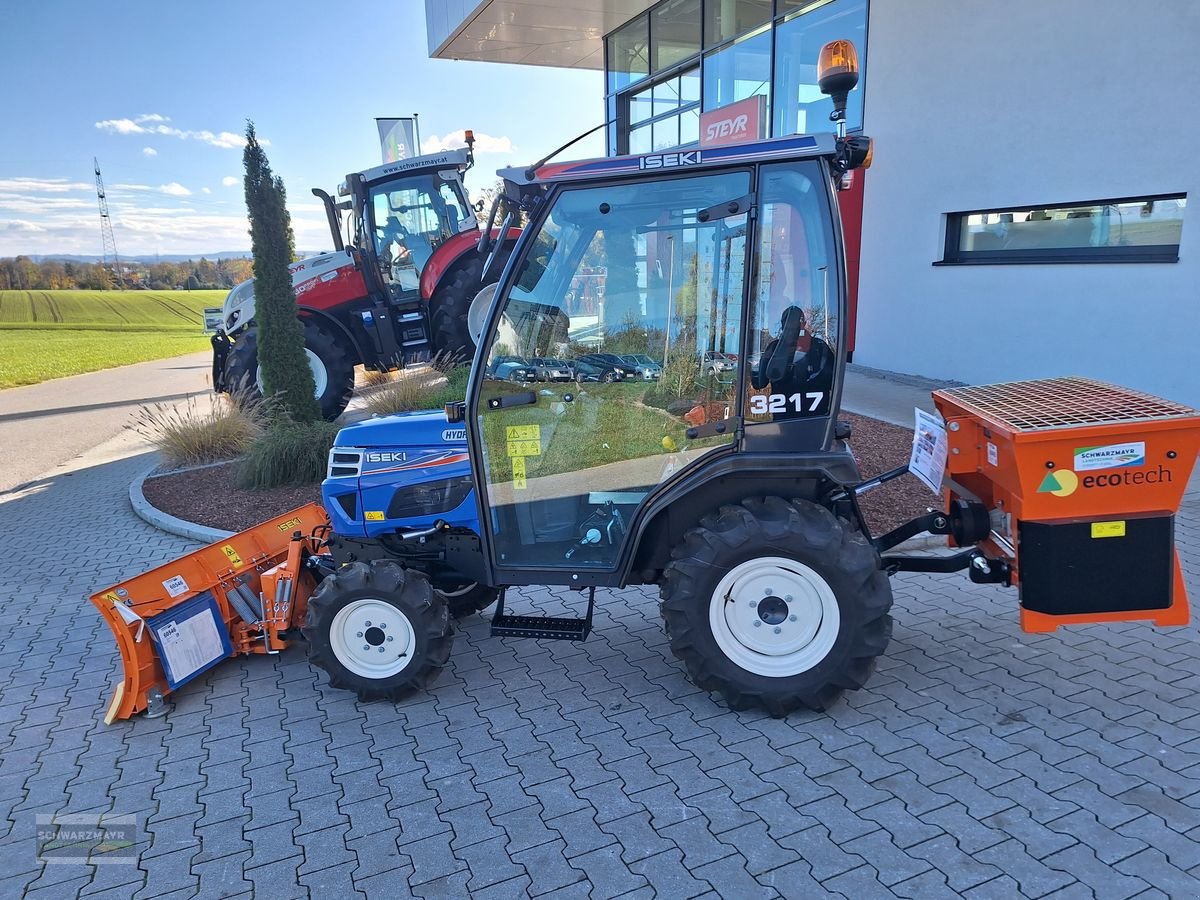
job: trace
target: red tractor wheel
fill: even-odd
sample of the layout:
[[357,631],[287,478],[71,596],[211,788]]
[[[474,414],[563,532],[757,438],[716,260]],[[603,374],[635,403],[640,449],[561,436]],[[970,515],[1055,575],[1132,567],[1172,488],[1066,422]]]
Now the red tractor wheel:
[[[471,252],[445,274],[435,289],[429,301],[430,318],[434,352],[458,357],[461,361],[469,362],[475,351],[475,344],[468,330],[468,311],[475,296],[485,286],[482,282],[483,259],[475,252]],[[497,250],[497,261],[493,269],[493,278],[498,277],[514,246],[510,241]]]

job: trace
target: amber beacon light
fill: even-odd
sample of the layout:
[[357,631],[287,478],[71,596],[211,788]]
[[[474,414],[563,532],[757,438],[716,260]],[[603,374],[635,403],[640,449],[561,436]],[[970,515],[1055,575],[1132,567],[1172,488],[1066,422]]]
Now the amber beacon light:
[[834,110],[830,117],[838,126],[839,137],[844,134],[845,112],[849,92],[855,88],[859,81],[859,64],[857,52],[853,43],[848,40],[837,40],[826,43],[821,49],[818,60],[818,86],[821,92],[830,96],[834,105]]

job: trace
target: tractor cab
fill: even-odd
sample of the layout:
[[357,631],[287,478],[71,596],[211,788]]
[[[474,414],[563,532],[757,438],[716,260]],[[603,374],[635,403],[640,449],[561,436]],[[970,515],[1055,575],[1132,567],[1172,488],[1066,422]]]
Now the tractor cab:
[[463,176],[474,162],[470,147],[391,163],[348,176],[339,189],[340,196],[349,197],[351,242],[361,255],[376,288],[395,302],[417,298],[421,285],[421,276],[436,251],[457,237],[464,246],[476,243],[478,224],[463,183]]
[[[851,168],[846,142],[832,135],[787,137],[748,145],[601,160],[506,172],[507,190],[533,210],[527,234],[501,280],[479,345],[467,410],[489,584],[617,585],[663,571],[672,545],[728,488],[744,495],[746,477],[790,496],[812,496],[857,479],[857,467],[835,430],[846,341],[846,291],[836,193],[840,177]],[[578,379],[573,383],[519,383],[497,375],[502,357],[550,357],[590,364],[631,356],[652,359],[662,370],[659,379]],[[789,464],[799,453],[813,461],[804,471]]]

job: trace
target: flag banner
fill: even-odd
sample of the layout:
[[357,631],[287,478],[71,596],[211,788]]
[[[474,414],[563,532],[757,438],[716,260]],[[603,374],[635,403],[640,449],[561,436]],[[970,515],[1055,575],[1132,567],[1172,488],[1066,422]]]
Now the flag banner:
[[394,162],[411,158],[419,154],[416,146],[414,120],[410,118],[376,118],[381,144],[383,163]]

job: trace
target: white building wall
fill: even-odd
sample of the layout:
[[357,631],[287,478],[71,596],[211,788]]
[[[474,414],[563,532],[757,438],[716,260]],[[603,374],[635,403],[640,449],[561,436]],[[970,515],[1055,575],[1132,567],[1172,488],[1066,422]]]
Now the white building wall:
[[[1184,0],[1022,0],[965,3],[960,0],[871,0],[864,131],[876,139],[874,163],[866,181],[856,362],[884,369],[975,383],[1075,374],[1100,378],[1200,406],[1200,4]],[[1182,192],[1189,194],[1178,264],[1102,264],[933,267],[943,252],[946,212]]]

